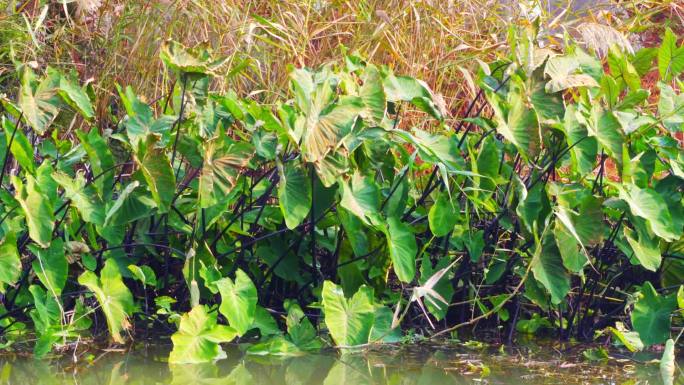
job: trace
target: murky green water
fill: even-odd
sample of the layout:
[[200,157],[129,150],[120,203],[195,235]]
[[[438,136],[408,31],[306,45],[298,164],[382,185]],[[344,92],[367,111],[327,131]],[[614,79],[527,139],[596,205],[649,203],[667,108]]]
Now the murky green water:
[[[21,385],[64,384],[94,385],[121,384],[229,384],[344,385],[367,384],[407,385],[494,384],[662,384],[657,364],[642,364],[629,359],[613,359],[607,363],[588,363],[581,358],[583,348],[564,345],[540,347],[524,347],[504,350],[493,347],[450,347],[433,345],[404,348],[393,347],[360,354],[339,355],[333,352],[285,358],[244,356],[236,346],[228,350],[229,358],[213,364],[195,365],[169,365],[163,361],[166,353],[164,348],[147,349],[139,348],[133,352],[106,352],[88,359],[83,355],[79,363],[74,364],[72,356],[50,361],[36,361],[27,358],[13,357],[0,358],[0,383]],[[643,355],[638,360],[649,360],[656,355]],[[674,383],[684,382],[681,376]]]

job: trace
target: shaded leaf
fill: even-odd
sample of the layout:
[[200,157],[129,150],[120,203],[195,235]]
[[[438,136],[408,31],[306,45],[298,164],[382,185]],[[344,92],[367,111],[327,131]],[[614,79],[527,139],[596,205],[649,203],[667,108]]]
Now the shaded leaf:
[[551,303],[558,304],[562,302],[570,289],[570,279],[569,275],[565,269],[560,253],[553,237],[548,233],[541,242],[541,245],[538,244],[532,262],[532,271],[535,277],[548,291],[551,295]]
[[32,265],[33,269],[40,280],[54,297],[61,294],[67,280],[68,270],[68,262],[65,256],[64,249],[64,244],[61,238],[57,238],[51,243],[50,247],[46,249],[42,249],[33,245],[29,245],[29,249],[36,257]]
[[670,337],[671,313],[677,308],[676,300],[673,295],[667,296],[663,296],[658,294],[650,282],[646,282],[642,287],[631,314],[631,319],[634,329],[638,332],[641,339],[646,346],[665,342]]
[[453,202],[447,194],[443,193],[438,196],[438,198],[431,207],[428,213],[428,217],[430,229],[435,237],[441,237],[446,235],[453,229],[459,218],[459,213]]
[[284,165],[278,163],[278,168],[280,176],[278,187],[278,193],[279,205],[288,228],[293,229],[300,225],[303,220],[308,216],[312,203],[312,198],[311,183],[304,168],[292,162],[289,162]]

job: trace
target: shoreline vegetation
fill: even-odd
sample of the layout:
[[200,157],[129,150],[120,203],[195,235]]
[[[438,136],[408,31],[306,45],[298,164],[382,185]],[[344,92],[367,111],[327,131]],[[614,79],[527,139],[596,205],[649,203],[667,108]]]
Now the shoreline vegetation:
[[[132,5],[86,0],[61,4],[37,1],[10,2],[2,19],[0,126],[0,347],[5,353],[31,350],[36,358],[75,352],[80,344],[104,341],[120,347],[151,335],[171,336],[170,363],[203,363],[227,357],[221,343],[249,343],[246,354],[286,356],[334,348],[345,354],[384,344],[409,344],[424,340],[455,340],[472,328],[491,331],[497,344],[513,344],[519,335],[543,335],[558,339],[602,343],[586,351],[587,359],[606,359],[608,343],[626,355],[645,350],[662,352],[662,379],[673,381],[684,325],[684,111],[681,7],[675,3],[606,5],[600,11],[522,6],[510,19],[486,1],[390,2],[385,8],[374,2],[239,2],[136,2]],[[241,13],[229,12],[237,3],[248,7]],[[390,5],[409,5],[394,15]]]

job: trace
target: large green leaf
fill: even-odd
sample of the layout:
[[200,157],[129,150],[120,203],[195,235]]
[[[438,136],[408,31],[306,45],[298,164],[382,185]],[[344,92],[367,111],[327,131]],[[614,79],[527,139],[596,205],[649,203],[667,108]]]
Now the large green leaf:
[[305,69],[296,69],[290,72],[290,78],[296,104],[300,111],[292,110],[290,119],[283,119],[290,124],[289,135],[291,140],[299,144],[304,161],[317,164],[321,162],[329,153],[334,153],[345,136],[350,133],[353,125],[357,118],[364,110],[364,102],[361,97],[344,95],[336,99],[337,89],[336,84],[338,80],[330,73],[328,66],[315,73]]
[[88,119],[92,119],[95,115],[95,111],[89,98],[85,91],[76,84],[66,77],[59,75],[59,84],[58,93],[65,101],[68,104],[76,110],[81,113],[82,116]]
[[53,294],[46,291],[41,287],[37,285],[31,285],[28,289],[32,296],[33,300],[34,309],[29,312],[34,325],[37,337],[33,352],[36,358],[41,358],[45,355],[50,352],[54,344],[63,339],[64,329],[61,320],[63,314],[63,310],[61,306],[57,301],[57,297]]
[[318,336],[316,330],[299,305],[293,301],[285,300],[285,308],[287,311],[287,315],[286,322],[288,334],[287,339],[295,344],[297,348],[303,351],[318,351],[322,346],[322,341]]
[[[171,136],[171,128],[175,125],[178,120],[178,116],[162,115],[155,119],[153,110],[147,103],[139,98],[130,86],[126,87],[124,91],[117,85],[119,96],[127,114],[122,120],[122,125],[126,128],[125,132],[129,143],[133,149],[137,149],[141,142],[145,142],[150,134],[159,136],[159,142],[164,146],[169,143]],[[181,147],[182,140],[179,140],[179,147]]]
[[238,336],[244,335],[252,326],[254,322],[257,303],[257,290],[251,280],[242,270],[238,269],[236,272],[234,281],[227,277],[220,279],[215,283],[221,295],[221,303],[219,310],[228,320],[230,326],[234,329]]
[[497,184],[496,179],[499,174],[499,167],[501,156],[501,151],[497,148],[496,139],[491,136],[487,136],[482,142],[479,153],[477,154],[476,161],[471,162],[472,166],[473,172],[482,176],[475,176],[472,178],[473,182],[473,186],[478,190],[472,193],[480,200],[484,200],[493,195]]
[[205,47],[201,45],[191,48],[187,48],[180,43],[172,40],[167,40],[162,44],[160,52],[160,57],[163,63],[169,68],[177,72],[195,76],[210,75],[217,75],[216,71],[227,61],[227,58],[216,60],[212,58],[210,53]]
[[221,138],[216,138],[204,146],[205,155],[199,182],[200,202],[202,208],[207,208],[219,202],[226,196],[230,194],[231,190],[235,187],[240,169],[247,166],[254,153],[254,149],[250,144],[242,142],[228,144]]
[[149,194],[139,189],[140,183],[137,181],[133,181],[126,186],[119,194],[117,198],[112,204],[108,206],[103,227],[104,229],[110,226],[122,226],[135,220],[149,216],[152,211],[156,206],[156,204]]
[[454,201],[445,193],[441,193],[438,197],[434,204],[431,207],[428,213],[428,218],[430,229],[435,236],[440,237],[447,235],[453,229],[459,218],[459,213],[457,209],[454,205]]
[[563,260],[553,237],[549,231],[546,236],[541,240],[541,245],[538,244],[532,260],[532,271],[536,280],[540,282],[547,290],[551,295],[551,302],[554,304],[560,304],[564,299],[570,289],[570,277],[563,264]]
[[588,137],[588,132],[585,126],[581,125],[576,117],[577,111],[575,105],[571,104],[566,109],[563,121],[563,126],[566,136],[567,143],[570,148],[570,152],[574,170],[581,175],[585,175],[592,171],[596,162],[597,148],[597,142],[595,137]]
[[621,89],[626,85],[633,91],[638,91],[641,87],[641,79],[637,71],[627,57],[618,47],[614,45],[610,48],[607,59],[611,74]]
[[129,318],[135,309],[133,298],[131,293],[124,283],[117,264],[114,259],[107,259],[100,273],[99,279],[92,271],[86,271],[79,276],[78,281],[81,285],[86,286],[95,296],[106,319],[109,331],[113,340],[118,343],[123,343],[121,332],[129,328],[130,326]]
[[36,78],[34,73],[28,66],[24,66],[24,71],[22,75],[18,104],[23,114],[24,118],[37,133],[41,135],[47,130],[54,120],[59,112],[60,105],[60,101],[57,95],[57,87],[59,83],[59,78],[56,73],[50,73],[47,78],[39,82]]
[[322,295],[322,300],[323,310],[325,317],[325,323],[336,345],[349,347],[368,343],[370,334],[374,319],[373,289],[362,285],[355,294],[349,299],[345,298],[342,288],[329,281],[325,281],[323,286]]
[[176,191],[176,181],[173,169],[165,151],[155,146],[157,140],[153,135],[149,135],[143,148],[142,141],[135,158],[142,172],[148,187],[158,207],[159,213],[164,213],[168,212]]
[[619,189],[619,194],[620,198],[627,202],[632,213],[636,216],[646,219],[651,230],[657,235],[667,241],[673,241],[679,239],[682,233],[682,228],[676,228],[672,219],[668,206],[662,197],[654,190],[650,188],[640,188],[631,184]]
[[82,173],[78,173],[75,179],[71,179],[68,175],[58,171],[52,173],[52,178],[64,189],[66,198],[70,200],[73,205],[77,208],[84,221],[100,225],[104,223],[105,218],[104,205],[102,201],[90,185],[86,186],[86,182]]
[[664,296],[658,294],[650,282],[646,282],[642,287],[631,314],[632,325],[639,335],[644,344],[648,346],[665,342],[670,337],[671,314],[677,307],[676,299],[674,295]]
[[340,183],[341,193],[340,205],[351,213],[355,215],[369,226],[379,214],[380,200],[380,193],[377,184],[369,177],[363,175],[358,171],[354,173],[349,181],[344,181]]
[[[36,165],[34,159],[34,150],[25,134],[23,133],[21,129],[16,127],[10,120],[3,116],[2,119],[2,123],[5,134],[5,139],[6,143],[12,142],[9,149],[11,153],[22,168],[33,174],[35,173]],[[12,135],[14,138],[12,141]]]
[[642,226],[637,226],[638,238],[635,236],[635,232],[627,227],[623,227],[624,235],[632,249],[636,258],[645,269],[652,271],[657,271],[661,264],[662,258],[658,240],[653,238]]
[[535,224],[539,225],[545,222],[546,218],[550,214],[549,201],[548,197],[542,185],[541,184],[537,184],[528,191],[521,183],[519,186],[521,196],[516,211],[521,220],[522,224],[526,227],[529,232],[533,233],[535,229]]
[[[22,270],[22,266],[19,253],[17,249],[16,238],[12,233],[8,233],[0,244],[0,284],[6,284],[13,285],[18,280],[21,275]],[[4,294],[4,287],[0,285],[0,289]]]
[[558,206],[555,211],[556,217],[554,232],[555,239],[566,268],[573,272],[580,272],[588,261],[588,247],[599,244],[603,237],[603,217],[600,201],[592,196],[588,196],[581,202],[576,211],[570,209],[562,205]]
[[173,349],[169,356],[169,363],[174,364],[192,364],[215,361],[226,357],[225,353],[221,348],[219,343],[229,342],[234,339],[236,335],[236,331],[231,327],[217,324],[217,313],[208,311],[206,307],[202,305],[198,305],[181,317],[179,330],[172,335]]
[[51,243],[50,247],[46,249],[42,249],[33,245],[29,245],[29,249],[36,257],[32,265],[33,269],[40,280],[54,297],[60,295],[67,281],[68,269],[68,262],[65,256],[64,249],[64,244],[61,238],[57,238]]
[[94,175],[96,178],[93,183],[102,198],[106,200],[110,198],[113,190],[114,177],[117,172],[112,154],[106,142],[98,133],[96,129],[92,129],[87,134],[80,131],[76,132],[80,142],[87,154]]
[[553,233],[564,265],[567,269],[573,272],[580,272],[588,262],[588,260],[586,255],[571,232],[567,229],[559,219],[556,219]]
[[267,340],[262,339],[257,343],[250,346],[246,352],[248,355],[265,356],[279,356],[283,357],[288,356],[298,356],[303,354],[303,351],[293,342],[281,335],[270,336]]
[[[336,150],[343,137],[349,133],[357,117],[363,109],[363,101],[357,97],[343,96],[335,103],[329,106],[320,106],[322,109],[314,108],[306,118],[306,122],[301,143],[303,156],[305,161],[315,163],[322,161],[325,156],[330,152]],[[314,106],[319,107],[315,103]]]
[[644,349],[644,345],[640,338],[638,333],[634,331],[628,331],[621,322],[616,322],[616,326],[608,328],[611,332],[628,350],[632,352],[641,351]]
[[664,81],[668,81],[681,73],[684,69],[684,45],[677,47],[677,38],[670,28],[667,28],[664,35],[661,45],[658,50],[658,67],[661,78]]
[[391,258],[395,273],[400,280],[407,283],[411,282],[415,276],[415,260],[418,249],[415,237],[411,230],[410,226],[402,222],[399,218],[393,217],[388,217],[387,222],[386,235]]
[[658,85],[660,92],[658,106],[658,111],[659,117],[662,121],[665,127],[674,132],[683,131],[684,119],[684,94],[676,93],[672,87],[664,83],[660,82]]
[[535,111],[529,108],[523,96],[522,86],[514,82],[512,87],[504,101],[498,94],[488,91],[487,97],[494,111],[494,119],[497,124],[496,128],[498,133],[516,146],[524,157],[529,158],[533,157],[539,149],[540,143],[539,125]]
[[284,165],[278,164],[280,179],[278,187],[278,194],[279,204],[288,229],[295,229],[307,216],[311,207],[312,198],[311,183],[302,165],[299,165],[294,162],[289,162]]
[[26,182],[25,186],[17,176],[12,178],[16,192],[15,198],[23,209],[30,236],[37,244],[44,248],[48,247],[52,239],[52,233],[54,226],[53,204],[43,192],[35,179],[30,175],[26,175]]
[[553,93],[571,88],[582,87],[598,87],[599,85],[594,78],[581,72],[580,64],[575,56],[565,55],[560,55],[549,58],[543,72],[551,78],[545,86],[546,92]]
[[623,135],[620,131],[621,127],[620,123],[611,111],[603,110],[596,104],[594,104],[591,111],[591,118],[589,119],[587,127],[589,136],[595,137],[601,147],[603,147],[610,156],[619,163],[622,162],[623,156],[622,152],[623,148],[624,139]]
[[373,65],[367,65],[364,71],[363,84],[360,89],[359,95],[363,101],[364,107],[362,112],[362,116],[375,124],[379,124],[385,116],[386,102],[386,98],[381,76],[377,68]]
[[386,95],[387,101],[393,102],[404,101],[410,102],[420,110],[429,114],[437,119],[442,119],[444,114],[444,108],[439,106],[437,99],[427,84],[421,80],[406,76],[396,76],[390,73],[384,79],[383,83]]

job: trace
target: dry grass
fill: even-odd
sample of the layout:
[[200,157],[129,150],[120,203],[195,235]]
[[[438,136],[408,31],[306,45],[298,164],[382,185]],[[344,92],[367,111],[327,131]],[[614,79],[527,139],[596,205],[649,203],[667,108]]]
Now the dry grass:
[[[474,86],[471,79],[476,59],[486,60],[506,50],[506,31],[511,22],[524,23],[524,10],[516,6],[508,7],[509,2],[492,0],[216,0],[76,0],[65,8],[56,1],[49,1],[47,17],[36,33],[38,44],[27,42],[23,60],[35,60],[42,64],[76,68],[82,80],[91,79],[100,100],[99,110],[102,115],[107,108],[107,96],[114,95],[115,83],[131,85],[152,100],[167,92],[170,84],[158,58],[159,43],[170,37],[189,45],[206,41],[218,54],[230,56],[229,72],[213,85],[219,90],[233,89],[241,95],[251,95],[268,103],[286,92],[288,65],[313,66],[341,58],[344,52],[354,52],[376,63],[386,64],[399,72],[423,79],[444,97],[447,108],[455,115],[474,94]],[[29,22],[35,26],[46,1],[30,0],[7,6],[22,10]],[[572,11],[563,12],[562,6],[551,7],[547,0],[541,9],[550,12],[549,20],[561,14],[554,24],[561,25],[574,17]],[[609,15],[585,11],[588,19],[605,21]]]

